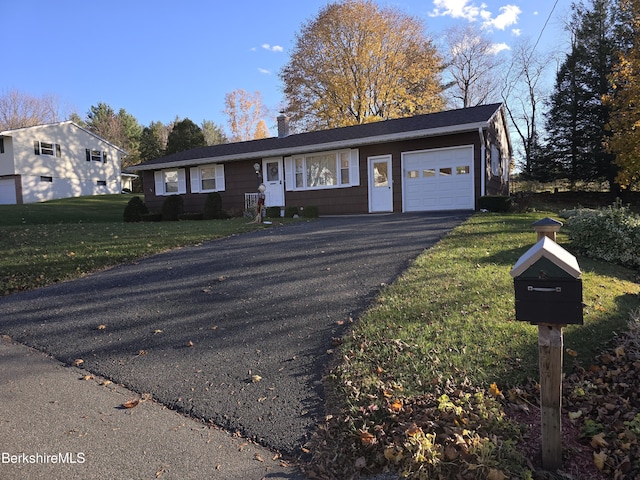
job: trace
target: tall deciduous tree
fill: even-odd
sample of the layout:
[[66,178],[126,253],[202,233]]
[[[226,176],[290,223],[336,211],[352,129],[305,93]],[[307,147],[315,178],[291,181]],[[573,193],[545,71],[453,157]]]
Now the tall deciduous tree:
[[0,130],[7,130],[33,126],[47,123],[51,123],[59,121],[59,101],[57,96],[53,95],[33,96],[15,89],[4,92],[0,95]]
[[228,115],[228,122],[231,133],[231,141],[236,142],[250,140],[263,137],[257,137],[256,134],[263,134],[257,131],[259,123],[268,112],[263,103],[260,92],[249,93],[242,89],[238,89],[225,95],[225,108],[224,113]]
[[199,126],[186,117],[184,120],[175,123],[172,130],[169,134],[165,154],[170,154],[183,151],[202,146],[206,146],[204,135]]
[[541,84],[550,62],[549,55],[536,52],[534,47],[528,39],[524,39],[512,47],[511,58],[504,80],[502,92],[502,98],[508,115],[514,127],[522,160],[518,162],[524,178],[545,181],[552,179],[557,173],[546,164],[541,148],[540,123],[541,109],[546,93]]
[[348,0],[326,5],[314,19],[302,26],[289,62],[280,73],[287,105],[285,109],[292,122],[301,130],[312,130],[350,125],[435,111],[443,107],[441,78],[442,62],[433,43],[424,33],[425,27],[421,20],[390,8],[381,8],[371,0]]
[[620,0],[621,22],[617,37],[621,42],[618,58],[610,78],[614,90],[605,97],[605,101],[612,109],[609,125],[611,132],[608,145],[608,150],[616,155],[616,163],[619,168],[617,180],[622,187],[626,188],[640,184],[640,0]]
[[445,37],[448,51],[445,77],[452,79],[447,92],[454,100],[457,107],[471,107],[499,100],[499,94],[501,81],[499,69],[502,61],[491,40],[470,24],[465,27],[453,27],[447,30]]
[[612,70],[615,48],[612,17],[609,0],[592,0],[590,6],[586,6],[582,3],[573,5],[573,15],[570,27],[572,35],[571,50],[558,71],[555,88],[551,98],[551,106],[547,123],[549,160],[558,167],[564,177],[568,178],[573,186],[580,180],[588,181],[605,179],[609,181],[611,188],[615,188],[615,167],[612,155],[607,152],[604,147],[607,135],[605,127],[609,120],[609,107],[602,102],[603,97],[609,93],[611,88],[608,77]]

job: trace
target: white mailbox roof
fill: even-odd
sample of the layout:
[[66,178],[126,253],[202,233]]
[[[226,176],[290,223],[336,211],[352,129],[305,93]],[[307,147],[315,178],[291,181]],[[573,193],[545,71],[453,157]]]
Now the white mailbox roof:
[[542,258],[546,258],[575,278],[580,278],[581,272],[577,260],[574,256],[548,237],[544,237],[522,255],[512,269],[510,273],[513,278],[518,277],[536,262]]

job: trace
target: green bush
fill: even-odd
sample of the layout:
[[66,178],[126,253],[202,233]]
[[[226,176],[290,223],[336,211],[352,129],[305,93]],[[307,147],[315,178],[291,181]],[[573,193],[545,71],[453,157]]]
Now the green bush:
[[304,206],[302,210],[302,216],[305,218],[318,218],[319,216],[319,208],[316,206]]
[[183,213],[179,215],[179,220],[182,221],[192,221],[203,220],[203,213],[192,212],[190,213]]
[[166,198],[163,203],[162,208],[162,221],[178,221],[181,214],[184,213],[184,202],[182,196],[178,195],[171,195]]
[[130,199],[125,208],[123,218],[124,216],[124,222],[138,222],[142,221],[142,216],[148,213],[148,209],[145,204],[140,197],[135,196]]
[[267,207],[266,212],[266,217],[269,218],[280,218],[281,214],[281,208],[279,207]]
[[569,231],[569,236],[574,248],[586,256],[635,268],[640,268],[640,217],[619,203],[597,210],[577,210],[576,214],[568,218],[567,224]]
[[297,206],[288,206],[290,207],[285,207],[285,211],[284,214],[285,218],[292,218],[296,215],[299,215],[299,210]]
[[503,196],[481,196],[478,201],[478,205],[479,209],[484,210],[491,212],[507,212],[511,209],[512,203],[511,197]]
[[208,194],[205,202],[203,214],[203,218],[206,220],[215,219],[225,219],[229,217],[222,208],[222,200],[221,195],[217,192],[213,192]]

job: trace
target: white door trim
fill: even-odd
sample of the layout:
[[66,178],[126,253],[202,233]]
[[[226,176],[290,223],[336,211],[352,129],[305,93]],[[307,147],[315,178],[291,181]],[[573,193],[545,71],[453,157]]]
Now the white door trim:
[[[392,157],[390,154],[371,157],[368,157],[368,163],[367,167],[368,175],[368,186],[369,208],[369,213],[386,212],[393,212],[393,190],[392,167]],[[376,186],[376,180],[373,165],[380,162],[387,162],[386,173],[386,185]]]
[[[274,206],[279,207],[283,207],[285,202],[284,185],[284,174],[283,161],[282,157],[274,157],[270,158],[264,158],[262,161],[262,171],[263,179],[262,183],[266,186],[265,197],[265,206],[268,207]],[[272,168],[277,162],[277,172],[273,171],[269,171],[271,165]]]

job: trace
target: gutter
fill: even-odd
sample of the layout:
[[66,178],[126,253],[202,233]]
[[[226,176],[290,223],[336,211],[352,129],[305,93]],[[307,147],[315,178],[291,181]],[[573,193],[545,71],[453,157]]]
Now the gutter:
[[268,157],[288,156],[311,153],[319,151],[337,150],[347,148],[355,148],[359,146],[415,139],[448,134],[471,132],[477,128],[480,132],[487,123],[483,121],[474,123],[405,132],[381,135],[314,144],[272,149],[212,157],[193,158],[182,160],[127,167],[131,170],[137,171],[158,170],[169,168],[192,166],[196,164],[213,163],[222,163],[260,159]]
[[483,128],[478,126],[478,131],[480,139],[481,151],[481,196],[486,196],[486,147],[483,132]]

